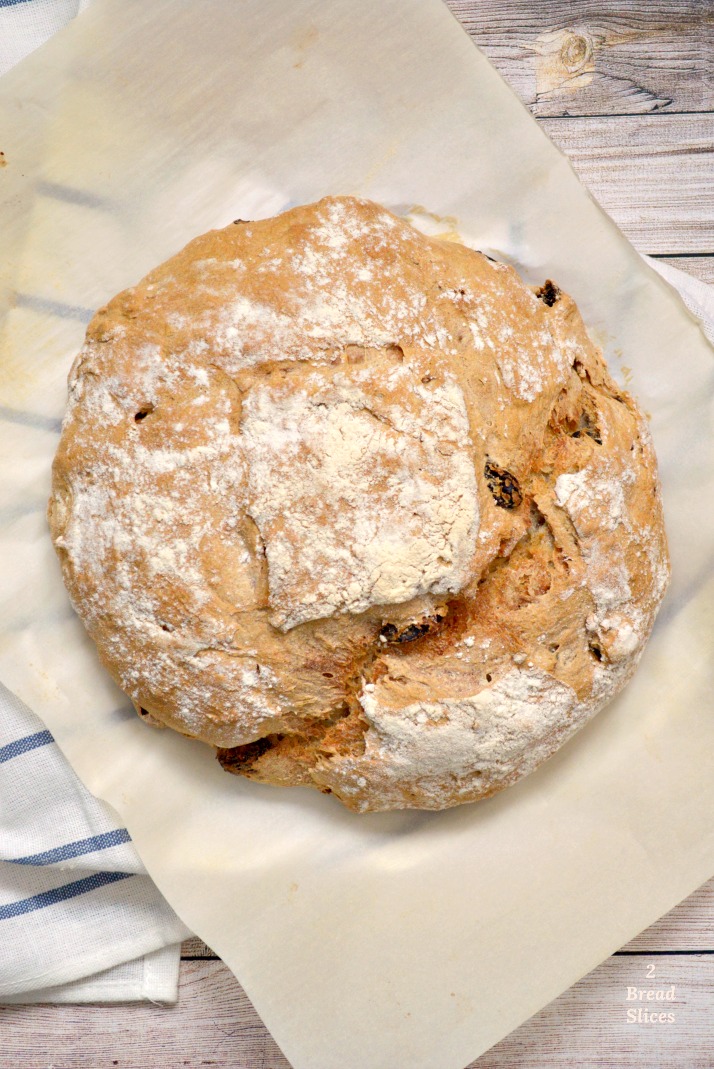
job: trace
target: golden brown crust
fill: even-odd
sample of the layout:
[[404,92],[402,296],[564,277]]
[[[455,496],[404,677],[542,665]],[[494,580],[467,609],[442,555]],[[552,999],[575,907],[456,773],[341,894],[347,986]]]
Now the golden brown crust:
[[352,198],[329,198],[258,223],[238,224],[202,236],[96,314],[70,377],[70,402],[54,467],[49,519],[68,590],[109,671],[148,719],[217,746],[224,767],[267,782],[311,785],[337,794],[351,809],[439,808],[487,796],[534,768],[623,686],[636,666],[667,583],[668,565],[654,454],[645,422],[632,399],[613,382],[571,299],[549,282],[535,295],[510,268],[459,245],[425,237],[375,204]]

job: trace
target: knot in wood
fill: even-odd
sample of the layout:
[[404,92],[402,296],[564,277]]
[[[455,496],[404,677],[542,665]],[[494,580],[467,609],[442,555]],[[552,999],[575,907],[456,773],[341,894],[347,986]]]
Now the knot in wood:
[[570,73],[575,73],[583,68],[592,57],[592,42],[588,35],[580,33],[568,32],[566,35],[560,50],[560,57],[563,65]]

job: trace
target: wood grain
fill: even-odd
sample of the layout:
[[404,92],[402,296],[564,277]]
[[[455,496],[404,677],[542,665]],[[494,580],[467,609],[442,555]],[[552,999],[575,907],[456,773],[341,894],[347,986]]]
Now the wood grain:
[[541,124],[553,141],[566,153],[583,182],[606,211],[640,251],[673,255],[699,252],[714,254],[714,114],[701,115],[642,116],[590,119],[545,119]]
[[712,879],[649,928],[623,947],[623,952],[706,950],[714,951],[714,879]]
[[183,959],[215,959],[218,957],[211,948],[196,936],[192,936],[184,941],[181,948],[181,955]]
[[700,254],[693,254],[686,256],[662,256],[657,258],[705,282],[714,284],[714,256],[708,256]]
[[706,0],[575,0],[551,0],[547,5],[533,0],[446,0],[453,13],[536,116],[577,116],[714,110],[714,85],[711,74],[714,52],[714,6]]
[[[291,1069],[287,1061],[259,1019],[239,984],[222,962],[199,960],[183,962],[178,1008],[168,1010],[145,1004],[133,1006],[45,1006],[0,1008],[0,1069],[121,1069],[196,1069],[210,1065],[228,1069]],[[683,960],[678,957],[647,959],[636,957],[612,957],[475,1062],[469,1069],[640,1069],[711,1069],[714,1032],[711,999],[714,981],[714,955],[699,955]],[[666,991],[675,985],[675,1001],[627,1001],[627,987]],[[627,1023],[627,1009],[635,1007],[652,1012],[673,1012],[674,1022]],[[654,964],[656,976],[647,980],[648,965]]]
[[[659,958],[651,961],[641,958],[612,957],[472,1064],[472,1069],[641,1069],[711,1069],[714,1046],[714,1016],[711,1011],[714,986],[714,955],[701,955],[684,961],[679,957]],[[627,987],[635,987],[645,991],[670,990],[673,984],[676,1001],[627,1001]],[[671,1012],[675,1018],[673,1022],[627,1021],[627,1010],[634,1007],[650,1013]],[[648,965],[654,965],[655,975],[647,979]]]
[[191,961],[182,963],[178,1006],[169,1009],[141,1003],[136,1005],[0,1007],[0,1069],[71,1069],[174,1069],[212,1065],[239,1069],[289,1069],[289,1065],[258,1017],[238,982],[221,961]]

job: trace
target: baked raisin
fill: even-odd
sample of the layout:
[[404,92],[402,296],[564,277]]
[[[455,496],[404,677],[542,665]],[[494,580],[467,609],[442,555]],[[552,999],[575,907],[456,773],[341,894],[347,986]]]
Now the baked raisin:
[[561,292],[559,288],[548,278],[543,285],[536,292],[536,296],[545,303],[548,307],[552,307],[557,301]]
[[436,613],[433,618],[427,618],[420,621],[410,623],[401,630],[391,622],[382,626],[379,634],[384,642],[401,644],[411,642],[435,630],[443,620],[444,616]]
[[487,458],[484,469],[485,479],[497,506],[508,510],[516,508],[522,503],[522,495],[518,481],[514,475],[506,470],[496,465]]
[[422,624],[411,624],[402,632],[397,636],[397,642],[404,643],[412,641],[427,633],[430,629],[429,623],[424,623]]
[[218,748],[217,757],[222,766],[230,771],[246,771],[257,760],[284,737],[279,734],[261,738],[249,743],[229,748]]

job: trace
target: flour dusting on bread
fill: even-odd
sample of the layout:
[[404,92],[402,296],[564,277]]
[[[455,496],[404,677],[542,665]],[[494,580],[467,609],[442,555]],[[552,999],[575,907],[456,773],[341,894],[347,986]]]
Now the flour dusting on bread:
[[404,364],[385,369],[380,364],[313,371],[296,383],[294,375],[273,386],[266,384],[252,390],[243,406],[242,441],[249,469],[248,512],[256,523],[266,548],[272,624],[283,629],[345,611],[361,613],[373,606],[401,603],[426,593],[457,593],[467,581],[478,528],[478,501],[464,398],[456,382],[422,384]]

